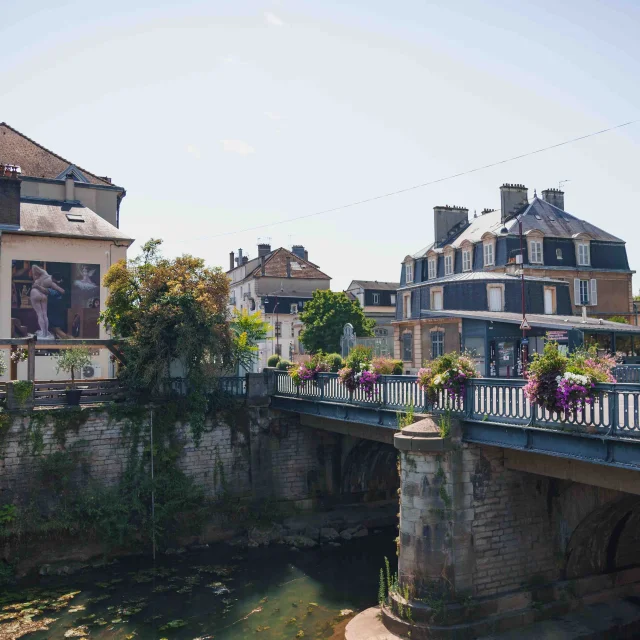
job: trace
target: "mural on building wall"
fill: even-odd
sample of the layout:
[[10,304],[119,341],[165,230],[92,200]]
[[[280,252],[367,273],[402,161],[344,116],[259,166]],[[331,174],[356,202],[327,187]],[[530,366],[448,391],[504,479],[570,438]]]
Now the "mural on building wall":
[[24,337],[34,333],[39,340],[99,338],[98,318],[100,311],[100,265],[38,261],[14,260],[12,266],[11,328],[12,337]]

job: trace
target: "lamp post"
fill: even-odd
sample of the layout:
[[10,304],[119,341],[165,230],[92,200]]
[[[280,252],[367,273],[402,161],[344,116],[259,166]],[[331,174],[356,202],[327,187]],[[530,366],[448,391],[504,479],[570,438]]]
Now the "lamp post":
[[[519,254],[516,258],[516,264],[520,265],[521,287],[521,300],[522,322],[520,327],[522,331],[521,356],[522,373],[525,374],[528,360],[528,345],[527,332],[529,325],[526,316],[525,287],[524,266],[524,247],[522,225],[522,214],[517,216],[519,236],[520,248]],[[508,234],[509,232],[505,225],[501,230],[501,234]]]

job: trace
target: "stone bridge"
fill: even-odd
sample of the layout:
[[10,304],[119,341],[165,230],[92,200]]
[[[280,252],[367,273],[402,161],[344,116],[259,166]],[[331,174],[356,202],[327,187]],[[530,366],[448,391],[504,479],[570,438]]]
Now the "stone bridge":
[[[442,398],[430,406],[411,376],[384,376],[373,395],[347,394],[334,374],[320,374],[317,380],[295,389],[287,375],[269,371],[262,380],[272,409],[299,415],[300,425],[358,439],[359,443],[380,443],[376,458],[381,479],[393,475],[385,466],[397,463],[390,443],[399,451],[400,466],[399,585],[382,614],[387,629],[412,638],[473,638],[517,627],[603,601],[630,598],[640,605],[640,386],[631,384],[603,385],[596,389],[596,402],[583,413],[561,417],[530,405],[524,395],[521,380],[476,380],[467,387],[464,399]],[[413,406],[419,421],[398,432],[397,414]]]

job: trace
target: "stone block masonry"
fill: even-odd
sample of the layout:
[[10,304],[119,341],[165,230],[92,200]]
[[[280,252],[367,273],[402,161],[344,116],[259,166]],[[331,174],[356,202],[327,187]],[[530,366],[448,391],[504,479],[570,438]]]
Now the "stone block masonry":
[[[209,423],[198,446],[194,443],[188,424],[178,424],[176,433],[181,444],[177,465],[201,486],[208,497],[217,497],[225,490],[234,496],[261,497],[295,501],[311,498],[325,485],[322,449],[324,440],[331,439],[333,435],[300,426],[297,416],[286,416],[265,407],[247,407],[239,405],[235,410],[219,414]],[[106,410],[82,408],[82,418],[62,429],[60,416],[69,410],[62,409],[40,413],[36,411],[25,415],[11,414],[7,424],[0,425],[0,505],[26,499],[36,481],[41,459],[59,451],[72,452],[78,461],[78,467],[74,472],[74,480],[82,484],[91,479],[109,485],[117,483],[126,467],[131,445],[125,434],[127,428],[125,419],[113,417]],[[148,426],[144,429],[140,447],[149,445]]]

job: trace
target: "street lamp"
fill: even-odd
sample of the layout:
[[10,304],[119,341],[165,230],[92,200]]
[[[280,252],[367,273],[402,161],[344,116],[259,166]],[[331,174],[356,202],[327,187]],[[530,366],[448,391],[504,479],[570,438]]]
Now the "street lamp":
[[[520,265],[521,285],[521,301],[522,321],[521,325],[522,335],[521,351],[522,369],[523,375],[526,370],[526,366],[528,361],[528,340],[526,336],[526,332],[530,328],[526,316],[525,290],[524,267],[524,249],[523,242],[522,219],[522,214],[517,215],[519,233],[520,247],[520,253],[516,257],[516,264]],[[505,224],[501,230],[501,234],[509,234]]]

